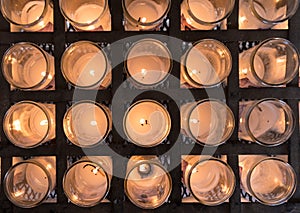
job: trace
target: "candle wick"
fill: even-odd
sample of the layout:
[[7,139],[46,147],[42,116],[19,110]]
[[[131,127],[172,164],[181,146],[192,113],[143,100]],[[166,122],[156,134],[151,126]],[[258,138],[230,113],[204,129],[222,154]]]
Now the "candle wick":
[[97,174],[99,170],[99,168],[91,164],[87,164],[82,167],[84,168],[88,166],[94,167],[91,169],[91,171],[94,175],[98,175]]

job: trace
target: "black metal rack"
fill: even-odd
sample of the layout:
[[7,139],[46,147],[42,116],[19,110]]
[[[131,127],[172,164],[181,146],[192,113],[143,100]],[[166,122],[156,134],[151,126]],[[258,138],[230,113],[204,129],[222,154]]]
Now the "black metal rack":
[[[81,208],[69,203],[63,191],[61,181],[67,166],[67,157],[85,155],[82,149],[68,144],[62,128],[62,121],[68,105],[73,97],[74,88],[70,88],[60,72],[60,60],[66,44],[81,40],[88,40],[98,42],[113,43],[130,36],[145,34],[165,35],[176,37],[188,42],[192,42],[206,38],[213,38],[224,42],[230,50],[233,58],[233,68],[228,80],[228,84],[224,89],[228,105],[233,112],[238,125],[238,119],[239,101],[243,99],[258,99],[272,97],[286,100],[293,110],[297,120],[299,120],[298,103],[300,99],[300,90],[298,86],[298,77],[285,88],[259,88],[239,89],[238,60],[239,41],[259,41],[272,37],[280,37],[289,39],[300,51],[300,9],[289,22],[289,30],[238,30],[238,0],[236,0],[234,10],[228,21],[228,30],[204,31],[180,31],[180,0],[173,0],[169,14],[170,20],[170,26],[167,31],[157,32],[125,32],[122,25],[122,8],[120,0],[109,0],[112,17],[112,32],[65,32],[65,21],[59,10],[58,0],[54,0],[54,33],[33,32],[11,33],[9,25],[1,15],[0,20],[0,58],[12,43],[27,41],[40,44],[49,43],[54,45],[55,69],[55,83],[56,89],[52,91],[10,91],[9,85],[5,80],[2,74],[0,74],[0,117],[2,122],[4,114],[13,103],[23,100],[30,100],[42,102],[50,102],[56,104],[56,139],[50,143],[28,150],[15,147],[6,138],[0,121],[1,137],[0,149],[1,165],[1,183],[6,172],[11,165],[11,159],[15,156],[56,156],[57,168],[57,202],[43,204],[33,209],[22,209],[13,205],[6,197],[3,190],[3,186],[0,187],[0,212],[71,212],[75,211],[86,212],[148,212],[135,207],[124,194],[123,178],[113,177],[109,196],[111,203],[103,203],[91,208]],[[171,166],[176,168],[171,172],[173,187],[169,201],[159,208],[150,212],[229,212],[233,213],[248,212],[300,212],[300,193],[299,186],[293,197],[286,204],[275,207],[264,206],[258,203],[241,203],[240,199],[238,154],[266,154],[270,155],[285,154],[289,155],[289,161],[295,170],[299,183],[300,171],[300,149],[299,126],[297,122],[295,131],[287,143],[273,148],[268,148],[253,144],[242,143],[238,139],[238,126],[227,143],[217,148],[216,154],[228,155],[228,163],[233,169],[237,179],[237,187],[229,202],[215,207],[209,207],[198,203],[188,204],[181,203],[181,172],[180,163],[181,155],[190,154],[199,155],[203,149],[201,145],[186,144],[182,142],[173,145],[180,131],[180,117],[179,110],[170,97],[154,92],[145,92],[138,98],[153,98],[163,101],[167,105],[172,121],[172,129],[167,142],[153,148],[141,148],[127,142],[113,129],[111,134],[112,142],[102,145],[89,152],[95,155],[105,155],[109,149],[113,149],[123,156],[150,154],[159,155],[164,153],[174,145],[173,152],[169,155]],[[99,90],[95,101],[110,103],[115,91],[122,83],[124,79],[123,64],[117,64],[113,70],[113,81],[111,87],[105,90]],[[126,163],[117,157],[113,157],[114,172],[125,174]],[[116,47],[111,49],[111,55],[115,58],[124,59],[124,54],[120,50],[124,49],[124,44],[117,43]],[[197,101],[201,99],[208,97],[204,89],[192,89],[191,91]],[[168,43],[173,56],[179,58],[183,53],[182,47]],[[175,61],[171,74],[179,78],[180,70],[180,64]],[[172,84],[167,88],[175,93],[183,92],[179,84]],[[82,95],[86,95],[90,91],[79,91]],[[130,94],[135,89],[125,88]]]

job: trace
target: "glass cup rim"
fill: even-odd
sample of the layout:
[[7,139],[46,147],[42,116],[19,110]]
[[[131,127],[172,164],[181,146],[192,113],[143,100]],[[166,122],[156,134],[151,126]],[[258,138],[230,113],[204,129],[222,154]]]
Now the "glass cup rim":
[[89,23],[81,23],[76,21],[69,17],[65,11],[62,6],[62,2],[65,0],[59,0],[59,6],[61,13],[67,21],[68,20],[71,24],[75,23],[74,24],[79,26],[80,27],[87,27],[94,24],[100,19],[104,16],[105,13],[108,8],[108,0],[104,0],[104,6],[102,11],[96,19]]
[[[218,158],[212,156],[210,157],[205,157],[201,158],[194,163],[190,169],[187,176],[187,186],[193,197],[199,202],[205,205],[212,206],[220,205],[221,204],[231,197],[235,190],[236,184],[236,180],[235,175],[232,169],[228,163]],[[227,194],[228,195],[218,202],[207,202],[200,199],[196,196],[192,189],[191,185],[191,181],[192,171],[200,164],[204,162],[208,162],[211,161],[215,161],[225,166],[228,170],[230,174],[234,180],[232,181],[233,183],[230,192]]]
[[[230,51],[226,45],[218,40],[214,39],[202,39],[192,43],[194,44],[190,47],[188,49],[184,55],[184,60],[183,65],[182,63],[184,69],[183,70],[186,75],[187,78],[194,84],[198,86],[206,88],[210,88],[215,87],[223,83],[225,80],[230,74],[232,70],[232,56]],[[192,49],[195,48],[202,43],[206,43],[204,42],[214,42],[225,50],[224,52],[228,53],[229,58],[230,60],[229,64],[230,64],[229,68],[223,78],[220,78],[220,82],[214,84],[210,84],[204,85],[206,84],[200,84],[193,79],[189,74],[187,71],[186,65],[187,59]]]
[[284,111],[289,110],[291,114],[291,120],[292,126],[288,133],[289,133],[287,138],[289,138],[292,134],[294,132],[295,126],[295,122],[296,122],[294,114],[292,110],[289,105],[285,102],[281,100],[274,98],[266,98],[259,100],[254,103],[253,104],[247,111],[245,115],[245,128],[247,133],[253,141],[260,145],[267,147],[273,147],[278,146],[286,142],[288,139],[280,141],[276,143],[272,144],[265,143],[261,141],[253,135],[252,130],[251,132],[249,124],[250,116],[255,107],[264,102],[273,102],[280,104]]
[[142,22],[138,20],[137,20],[131,16],[131,15],[128,11],[126,7],[125,2],[127,0],[122,0],[122,3],[123,13],[125,17],[126,15],[125,19],[127,19],[131,22],[135,23],[138,26],[147,27],[151,27],[151,26],[160,24],[165,17],[166,17],[170,10],[171,6],[171,0],[165,0],[167,3],[167,9],[166,7],[165,11],[162,16],[155,20],[151,22]]
[[254,0],[249,0],[250,7],[251,11],[256,18],[257,18],[264,23],[267,24],[275,25],[283,22],[291,18],[296,12],[299,6],[299,1],[297,0],[295,0],[295,2],[293,6],[293,8],[290,14],[284,18],[283,19],[275,20],[270,20],[266,19],[259,14],[255,8],[254,4]]
[[[149,99],[142,99],[131,104],[129,108],[126,111],[124,115],[123,122],[123,126],[124,132],[129,141],[138,146],[146,148],[153,147],[158,145],[164,140],[167,138],[170,132],[171,128],[171,119],[170,115],[168,111],[162,104],[155,100]],[[162,108],[162,109],[165,113],[166,116],[167,114],[167,119],[166,119],[168,123],[167,128],[163,137],[161,137],[161,141],[160,139],[157,143],[150,145],[144,145],[132,139],[129,135],[127,131],[126,124],[126,122],[128,114],[132,108],[133,109],[136,106],[142,103],[146,103],[144,102],[150,102],[155,104]]]
[[73,104],[69,107],[64,115],[63,120],[64,121],[69,114],[72,113],[72,108],[73,110],[76,106],[77,107],[82,104],[90,104],[95,106],[102,110],[105,115],[107,123],[107,128],[105,133],[102,139],[100,139],[97,143],[90,145],[83,145],[74,141],[75,140],[70,139],[68,134],[67,134],[65,122],[63,122],[63,129],[66,136],[71,143],[79,147],[84,148],[92,148],[97,146],[107,138],[109,134],[110,130],[111,122],[109,118],[109,116],[106,109],[102,106],[106,106],[95,101],[87,100],[81,100],[83,101],[79,101]]
[[[46,82],[50,74],[50,71],[51,67],[49,57],[48,59],[48,53],[36,44],[31,42],[18,42],[7,49],[4,54],[2,60],[2,72],[5,78],[8,82],[10,84],[14,87],[15,87],[22,90],[30,90],[35,89],[39,87],[44,83]],[[30,46],[34,48],[41,53],[46,63],[46,68],[45,75],[42,80],[35,85],[28,87],[24,87],[17,85],[11,77],[4,72],[5,63],[5,59],[12,50],[17,47],[22,47],[23,45],[26,46],[24,45]]]
[[[274,206],[280,205],[284,203],[291,198],[296,190],[297,185],[297,181],[296,174],[293,168],[290,164],[279,158],[275,157],[267,157],[263,159],[258,161],[248,172],[246,181],[247,183],[247,187],[252,195],[261,203],[265,205]],[[276,202],[269,202],[259,198],[253,190],[251,186],[251,180],[250,182],[251,176],[255,168],[260,164],[265,161],[266,161],[270,160],[281,162],[280,163],[285,165],[291,173],[293,177],[294,182],[293,186],[289,188],[289,195],[284,198],[283,198]]]
[[[63,53],[61,59],[60,68],[61,66],[61,72],[66,81],[74,87],[76,88],[83,89],[87,89],[92,88],[98,85],[102,81],[103,81],[107,74],[108,74],[109,64],[108,66],[109,62],[107,55],[101,47],[96,43],[91,41],[86,40],[82,40],[73,43],[68,46]],[[97,54],[101,53],[104,56],[106,64],[105,65],[105,71],[102,77],[95,83],[91,85],[85,86],[80,86],[75,83],[69,79],[68,75],[65,73],[66,71],[64,63],[65,59],[68,55],[70,52],[72,48],[79,48],[80,46],[85,44],[91,45],[95,47],[100,51],[95,54]]]
[[8,122],[8,118],[11,116],[14,111],[11,110],[13,110],[18,106],[25,104],[31,105],[38,108],[39,109],[45,114],[48,124],[47,131],[41,140],[35,144],[30,146],[25,146],[21,144],[23,143],[17,143],[13,140],[16,140],[10,136],[10,133],[8,133],[5,127],[3,128],[6,136],[10,141],[12,143],[16,146],[27,149],[38,147],[38,146],[47,141],[47,137],[49,136],[50,130],[52,124],[50,116],[46,108],[43,103],[40,103],[32,101],[27,100],[25,101],[21,101],[11,105],[7,112],[5,114],[3,120],[4,126],[7,126]]
[[[172,55],[169,49],[162,41],[155,39],[150,38],[146,38],[137,41],[132,44],[128,50],[125,56],[124,67],[125,70],[130,80],[134,82],[136,84],[147,88],[154,87],[162,83],[168,78],[173,67],[173,64]],[[170,64],[169,69],[167,73],[163,79],[156,83],[149,84],[145,84],[138,81],[130,74],[127,64],[128,58],[131,52],[136,46],[137,45],[143,43],[148,43],[146,42],[151,42],[155,43],[155,45],[159,46],[165,51],[169,58],[169,62]]]
[[[283,38],[270,38],[268,39],[267,39],[258,44],[252,52],[250,56],[250,71],[255,79],[263,86],[277,87],[283,85],[284,85],[292,81],[296,76],[298,72],[299,67],[300,59],[299,51],[298,50],[294,44],[288,40]],[[278,83],[269,83],[260,78],[257,74],[254,67],[254,60],[258,51],[260,50],[260,48],[272,41],[280,41],[287,46],[289,46],[297,55],[297,66],[296,66],[290,79],[286,79],[285,81]]]
[[221,18],[215,21],[209,22],[198,19],[190,9],[190,0],[186,0],[187,2],[188,9],[187,11],[188,13],[192,18],[194,20],[198,23],[200,23],[202,25],[212,25],[217,24],[223,21],[230,16],[233,10],[235,4],[235,0],[228,0],[231,2],[228,12]]
[[[51,190],[52,183],[51,176],[47,169],[39,162],[37,160],[31,159],[27,159],[29,160],[24,160],[13,165],[9,168],[4,177],[4,192],[8,199],[13,203],[18,206],[22,208],[32,208],[37,206],[43,203],[47,198]],[[46,175],[47,176],[48,184],[48,191],[41,200],[30,205],[22,204],[18,203],[18,201],[13,199],[13,198],[9,193],[7,179],[10,173],[16,168],[23,164],[32,164],[41,168]]]
[[128,192],[127,187],[128,178],[132,171],[137,167],[143,164],[151,164],[157,166],[164,171],[164,172],[168,179],[169,183],[170,186],[167,194],[166,195],[166,200],[168,199],[171,193],[172,189],[172,179],[170,175],[163,165],[159,162],[156,161],[152,159],[141,159],[134,163],[134,164],[130,170],[128,171],[126,171],[126,175],[124,181],[124,191],[127,196],[132,203],[141,208],[146,209],[154,209],[159,207],[163,205],[165,201],[158,204],[152,207],[146,207],[142,205],[141,205],[133,199],[130,196]]
[[[205,147],[214,147],[219,146],[225,143],[230,138],[234,131],[235,127],[235,120],[234,115],[232,111],[226,103],[220,100],[212,98],[207,98],[209,99],[205,99],[198,101],[194,102],[195,104],[189,112],[187,116],[188,116],[188,121],[193,111],[200,105],[207,102],[215,102],[222,105],[223,106],[227,109],[227,112],[229,112],[231,119],[232,117],[233,124],[231,129],[228,135],[221,141],[215,144],[207,144],[204,142],[200,141],[193,135],[189,125],[187,125],[188,127],[188,129],[187,129],[193,140],[194,140],[201,145]],[[191,103],[193,103],[192,101]]]
[[41,15],[40,15],[38,19],[33,22],[26,24],[24,24],[18,23],[11,19],[9,17],[5,11],[4,9],[3,11],[3,5],[6,4],[2,2],[5,0],[0,0],[0,4],[1,12],[4,18],[10,23],[17,26],[20,26],[26,29],[38,24],[38,23],[42,21],[42,20],[46,15],[48,11],[48,5],[53,2],[50,0],[42,0],[45,2],[43,11]]
[[[74,204],[81,207],[91,207],[96,205],[102,202],[103,199],[105,199],[109,192],[111,184],[110,181],[108,174],[101,164],[100,164],[95,161],[90,160],[86,159],[80,159],[68,167],[66,171],[64,173],[62,181],[63,190],[65,194],[73,204]],[[74,167],[82,163],[85,163],[94,164],[100,168],[103,172],[105,174],[106,180],[107,185],[106,190],[102,198],[96,202],[89,204],[86,205],[78,203],[71,199],[71,197],[67,190],[65,190],[66,186],[65,185],[67,178],[68,173],[69,173]]]

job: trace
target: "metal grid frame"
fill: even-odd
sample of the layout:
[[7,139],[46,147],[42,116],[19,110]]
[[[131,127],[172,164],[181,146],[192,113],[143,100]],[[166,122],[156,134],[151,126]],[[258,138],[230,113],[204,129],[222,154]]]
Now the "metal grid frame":
[[[120,0],[109,0],[112,17],[112,32],[65,32],[65,21],[59,10],[58,0],[54,0],[54,33],[29,32],[15,33],[9,32],[9,24],[0,15],[0,54],[1,58],[10,44],[22,41],[29,41],[35,43],[50,43],[54,44],[55,68],[55,77],[56,91],[37,91],[33,92],[17,91],[10,91],[9,85],[5,80],[2,74],[0,74],[0,117],[1,122],[4,115],[11,104],[23,100],[30,100],[44,102],[53,102],[56,106],[56,137],[55,142],[32,149],[23,149],[13,146],[6,138],[0,121],[1,140],[0,146],[1,168],[1,183],[6,172],[11,165],[12,156],[56,156],[57,168],[57,204],[44,204],[32,209],[22,209],[13,205],[4,195],[3,186],[0,187],[0,212],[70,212],[74,211],[87,212],[148,212],[135,207],[124,195],[123,178],[113,177],[110,192],[111,203],[102,203],[94,207],[85,209],[69,203],[63,191],[61,181],[67,166],[67,156],[85,155],[80,148],[68,145],[67,140],[63,132],[62,121],[69,101],[71,101],[74,89],[68,89],[68,85],[62,75],[60,69],[60,62],[61,56],[65,49],[65,44],[85,39],[90,41],[111,43],[130,36],[142,34],[160,34],[173,36],[189,42],[193,42],[205,38],[213,38],[224,42],[230,50],[233,58],[233,68],[228,80],[228,84],[224,89],[228,105],[232,110],[238,124],[238,104],[241,99],[258,99],[272,97],[286,100],[293,110],[297,121],[299,120],[298,103],[300,99],[300,91],[298,87],[298,77],[285,88],[255,88],[239,89],[238,58],[239,41],[260,41],[272,37],[281,37],[289,39],[300,51],[300,9],[289,22],[289,30],[238,30],[238,0],[237,0],[232,14],[228,19],[228,29],[223,31],[180,31],[180,0],[173,0],[169,15],[171,23],[168,32],[125,32],[122,25],[122,9]],[[300,212],[300,192],[299,187],[293,197],[286,204],[276,207],[270,207],[255,203],[241,203],[240,198],[238,158],[238,154],[289,154],[289,161],[295,170],[299,181],[300,159],[299,126],[297,122],[295,131],[288,142],[280,146],[272,148],[267,148],[253,144],[241,143],[238,139],[237,125],[232,136],[227,143],[219,147],[216,152],[217,156],[223,154],[228,155],[228,162],[234,171],[237,179],[237,187],[229,202],[215,207],[209,207],[198,203],[190,204],[181,204],[181,179],[180,156],[175,153],[189,154],[190,146],[194,146],[190,154],[200,154],[203,146],[181,143],[175,148],[176,152],[170,156],[171,164],[176,168],[171,171],[173,187],[169,202],[155,210],[149,210],[149,212],[229,212],[233,213],[248,212]],[[114,128],[112,134],[113,142],[93,151],[95,155],[105,155],[107,149],[111,148],[119,151],[124,156],[144,154],[160,154],[169,149],[173,144],[162,144],[153,148],[140,148],[130,143],[126,143],[118,134]],[[98,92],[96,102],[110,101],[117,88],[123,83],[123,64],[118,64],[113,70],[113,80],[111,88]],[[172,120],[173,128],[169,137],[169,142],[178,136],[180,129],[180,115],[178,109],[171,100],[166,100]],[[192,89],[191,91],[197,101],[206,97],[205,89]],[[122,162],[117,158],[113,158],[114,169],[118,168],[125,175],[126,162]],[[118,48],[112,48],[112,57],[124,57],[119,48],[123,48],[123,44],[119,43]],[[163,99],[167,97],[149,92],[140,96],[147,98]],[[171,74],[179,78],[180,70],[180,64],[175,62]],[[183,53],[180,47],[170,44],[170,50],[174,55]],[[178,92],[182,90],[179,85],[172,85],[168,88]],[[124,88],[130,92],[131,88]],[[82,91],[83,95],[89,91]]]

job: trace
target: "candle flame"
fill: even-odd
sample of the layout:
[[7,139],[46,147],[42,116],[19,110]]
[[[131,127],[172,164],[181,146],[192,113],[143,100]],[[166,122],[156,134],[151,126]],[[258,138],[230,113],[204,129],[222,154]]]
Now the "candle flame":
[[141,69],[141,72],[143,76],[145,76],[147,72],[147,70],[145,69]]
[[21,125],[20,120],[16,120],[14,121],[13,122],[13,129],[19,131],[21,130]]
[[46,120],[42,120],[40,123],[41,126],[45,126],[48,125],[48,121]]
[[147,20],[147,18],[146,17],[142,17],[141,20],[141,22],[145,23]]
[[96,175],[98,173],[98,169],[100,168],[97,167],[93,169],[92,172]]
[[140,124],[142,125],[146,124],[146,120],[142,118],[141,120],[140,118]]

